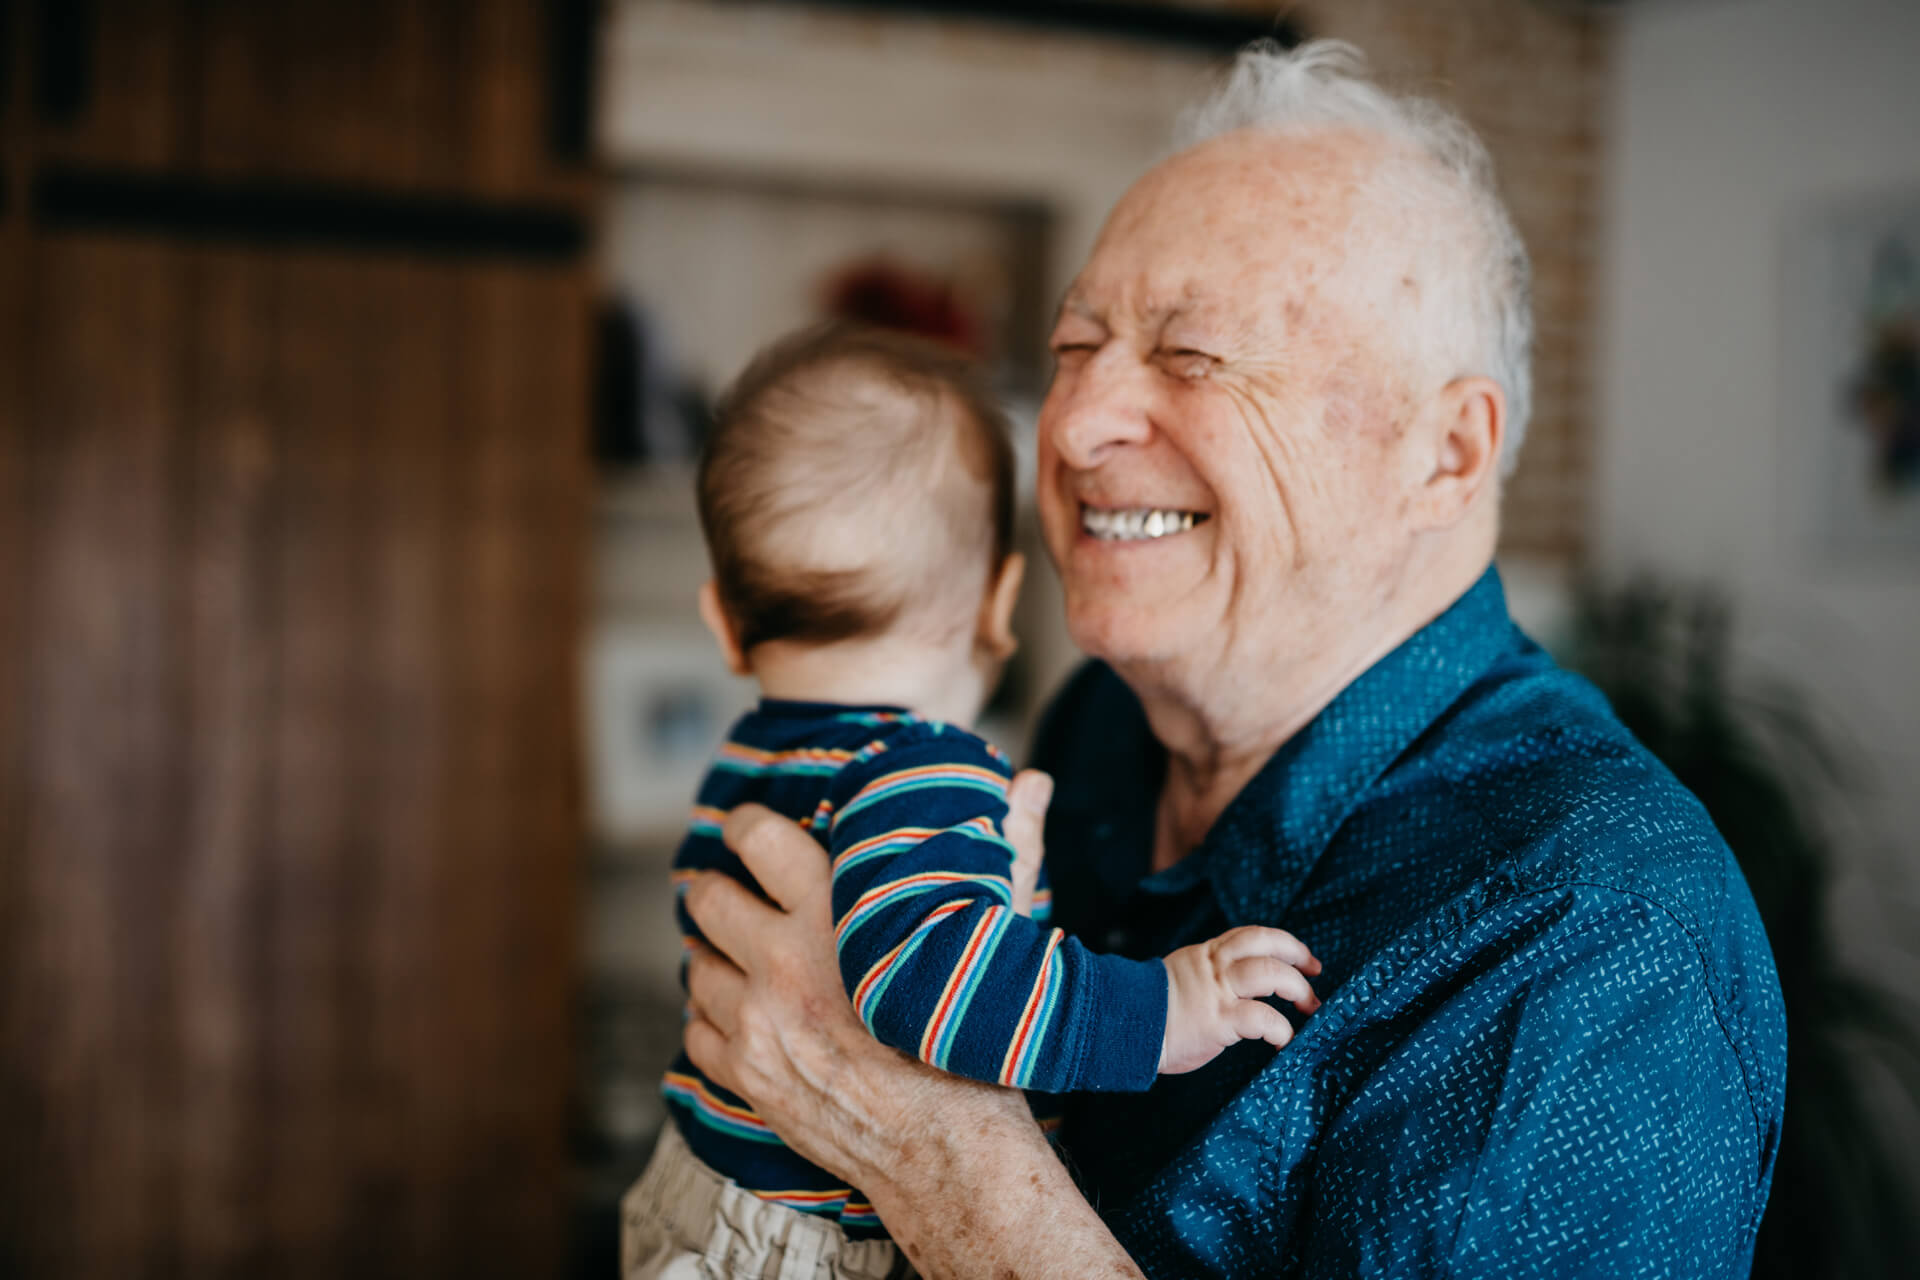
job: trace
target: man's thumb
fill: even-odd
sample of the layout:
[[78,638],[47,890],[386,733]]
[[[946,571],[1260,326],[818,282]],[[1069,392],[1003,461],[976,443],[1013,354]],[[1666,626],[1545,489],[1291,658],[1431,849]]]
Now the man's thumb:
[[1044,856],[1044,819],[1052,796],[1053,780],[1044,772],[1029,769],[1019,773],[1012,782],[1008,796],[1009,812],[1003,824],[1005,833],[1015,852],[1011,875],[1014,910],[1022,915],[1030,915],[1035,890]]

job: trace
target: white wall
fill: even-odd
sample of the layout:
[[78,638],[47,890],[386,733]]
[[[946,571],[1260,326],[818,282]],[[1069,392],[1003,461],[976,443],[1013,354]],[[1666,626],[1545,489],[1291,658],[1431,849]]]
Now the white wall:
[[1786,266],[1796,238],[1821,210],[1899,190],[1920,193],[1920,5],[1911,0],[1659,0],[1627,10],[1618,52],[1609,228],[1605,251],[1601,432],[1597,445],[1596,549],[1609,568],[1646,567],[1727,586],[1735,596],[1751,668],[1797,681],[1814,694],[1869,770],[1869,792],[1856,812],[1862,834],[1839,907],[1863,953],[1870,948],[1888,894],[1901,894],[1910,920],[1920,871],[1920,553],[1863,562],[1823,551],[1809,508],[1795,496],[1810,493],[1793,370],[1796,298]]

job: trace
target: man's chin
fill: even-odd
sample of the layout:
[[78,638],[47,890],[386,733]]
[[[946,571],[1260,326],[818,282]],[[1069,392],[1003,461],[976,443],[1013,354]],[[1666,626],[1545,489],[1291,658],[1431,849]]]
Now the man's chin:
[[1164,611],[1157,617],[1153,610],[1136,606],[1075,607],[1069,604],[1067,620],[1069,634],[1076,646],[1085,653],[1116,667],[1158,661],[1167,656],[1169,646],[1177,643]]

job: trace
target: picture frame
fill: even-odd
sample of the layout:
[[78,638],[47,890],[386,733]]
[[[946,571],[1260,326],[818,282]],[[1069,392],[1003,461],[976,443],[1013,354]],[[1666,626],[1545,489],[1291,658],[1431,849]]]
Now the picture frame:
[[612,845],[654,844],[676,838],[684,828],[700,781],[728,728],[757,698],[753,682],[729,672],[710,636],[696,623],[621,618],[603,622],[591,633],[586,661],[589,817],[596,838]]
[[1797,229],[1790,247],[1784,306],[1782,375],[1788,440],[1785,501],[1802,512],[1815,559],[1841,565],[1920,563],[1920,349],[1920,188],[1837,201],[1809,213]]

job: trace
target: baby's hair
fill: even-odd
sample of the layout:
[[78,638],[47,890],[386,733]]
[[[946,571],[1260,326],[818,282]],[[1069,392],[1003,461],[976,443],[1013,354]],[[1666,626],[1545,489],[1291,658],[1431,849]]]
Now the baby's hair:
[[945,638],[957,627],[972,625],[991,576],[1012,549],[1015,469],[1008,422],[969,361],[960,354],[907,335],[834,323],[800,330],[761,351],[722,396],[697,475],[698,504],[718,592],[744,652],[773,639],[825,644],[911,623]]

